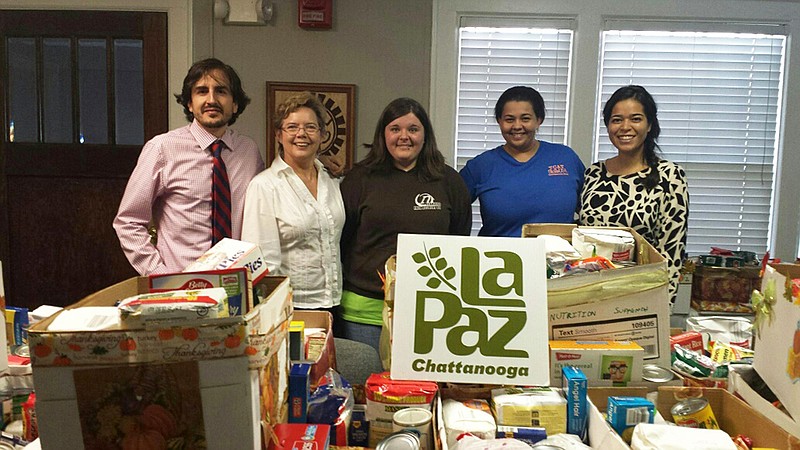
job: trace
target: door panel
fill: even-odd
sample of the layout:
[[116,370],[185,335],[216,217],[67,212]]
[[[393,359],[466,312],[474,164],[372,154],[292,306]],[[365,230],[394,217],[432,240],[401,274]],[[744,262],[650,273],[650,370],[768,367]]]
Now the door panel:
[[[171,104],[167,86],[166,13],[78,11],[0,11],[0,57],[4,76],[0,78],[0,100],[4,130],[0,144],[0,259],[3,263],[7,304],[34,308],[42,304],[68,305],[88,294],[136,274],[125,259],[111,224],[126,184],[144,141],[168,129],[167,107]],[[17,104],[26,105],[23,129],[34,131],[15,137],[11,131],[12,97]],[[35,82],[22,78],[24,88],[12,89],[15,78],[7,77],[20,71],[18,62]],[[13,44],[22,43],[21,50],[9,49],[9,38]],[[26,45],[34,40],[33,51]]]

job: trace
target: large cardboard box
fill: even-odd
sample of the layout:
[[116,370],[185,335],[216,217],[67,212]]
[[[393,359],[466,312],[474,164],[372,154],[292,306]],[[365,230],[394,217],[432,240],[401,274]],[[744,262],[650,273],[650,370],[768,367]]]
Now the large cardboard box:
[[740,397],[754,409],[768,418],[787,432],[797,438],[800,438],[800,422],[793,420],[790,416],[763,397],[750,386],[744,377],[740,373],[740,371],[756,371],[751,365],[746,368],[731,370],[729,374],[729,382],[727,387],[728,391]]
[[800,265],[790,264],[770,264],[764,270],[761,292],[765,298],[764,302],[756,306],[756,317],[754,329],[755,341],[755,350],[754,366],[756,370],[785,407],[795,421],[800,421],[800,296],[798,292],[800,286],[794,286],[790,280],[800,278]]
[[[599,340],[636,341],[645,351],[644,362],[657,364],[665,367],[670,367],[669,331],[670,327],[668,284],[669,276],[665,260],[641,235],[629,228],[620,228],[630,232],[634,237],[636,245],[635,256],[636,266],[596,272],[547,280],[547,291],[550,340]],[[533,237],[541,235],[555,235],[571,241],[572,229],[577,226],[570,224],[525,224],[522,231],[522,237]]]
[[[680,399],[701,396],[707,399],[722,430],[733,436],[740,434],[750,437],[753,441],[755,447],[788,450],[800,450],[800,439],[791,435],[740,399],[722,388],[693,388],[666,386],[658,388],[655,404],[657,410],[664,419],[671,421],[671,408]],[[590,400],[589,443],[593,448],[613,450],[626,450],[630,447],[613,431],[603,418],[602,413],[606,407],[608,397],[612,395],[635,396],[644,397],[648,395],[648,388],[588,388],[588,395]]]
[[90,306],[112,306],[120,299],[148,291],[149,281],[145,276],[129,279],[90,295],[56,315],[34,325],[29,331],[34,380],[37,392],[37,411],[41,439],[45,448],[78,449],[84,448],[80,419],[78,396],[80,389],[75,373],[96,370],[100,373],[111,369],[135,371],[143,365],[156,365],[169,368],[182,363],[196,364],[208,448],[226,448],[230,442],[251,442],[254,449],[261,449],[261,427],[284,421],[286,416],[288,356],[288,323],[291,312],[291,289],[287,277],[265,277],[257,287],[267,298],[245,316],[203,320],[161,329],[124,329],[116,327],[99,331],[52,331],[48,328],[59,314]]

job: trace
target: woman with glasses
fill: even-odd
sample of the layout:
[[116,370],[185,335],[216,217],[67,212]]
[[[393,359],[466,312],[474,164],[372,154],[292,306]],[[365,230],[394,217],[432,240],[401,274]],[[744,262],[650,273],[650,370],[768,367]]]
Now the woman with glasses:
[[342,337],[366,343],[378,349],[381,331],[384,294],[382,276],[387,259],[397,251],[397,235],[401,233],[469,235],[471,225],[471,210],[469,194],[458,173],[447,165],[437,146],[432,125],[424,108],[415,100],[408,98],[397,98],[385,108],[378,121],[369,153],[344,179],[341,186],[346,212],[346,221],[342,239],[342,250],[345,285],[338,325]]
[[293,289],[293,307],[301,309],[326,309],[332,313],[341,300],[342,278],[339,244],[345,216],[338,180],[332,177],[317,158],[325,133],[324,123],[325,111],[316,96],[306,92],[288,98],[277,107],[274,120],[279,151],[270,167],[259,174],[249,184],[245,200],[242,239],[259,245],[270,274],[288,276]]

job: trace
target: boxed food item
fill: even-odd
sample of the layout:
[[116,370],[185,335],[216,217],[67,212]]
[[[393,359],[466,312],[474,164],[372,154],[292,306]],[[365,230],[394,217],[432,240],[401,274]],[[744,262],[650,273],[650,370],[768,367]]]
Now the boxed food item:
[[[92,409],[86,410],[86,395],[94,391],[94,379],[106,379],[111,392],[120,391],[120,395],[107,397],[110,406],[125,398],[114,380],[128,377],[132,381],[126,385],[158,386],[158,396],[166,398],[180,394],[180,398],[197,399],[196,410],[202,410],[202,427],[209,448],[227,448],[230,442],[252,443],[253,448],[261,448],[261,427],[267,428],[287,418],[288,322],[291,309],[289,280],[285,277],[264,277],[259,290],[268,294],[260,304],[246,315],[193,322],[186,326],[179,325],[150,329],[143,328],[125,329],[118,322],[97,330],[80,327],[49,329],[62,316],[79,315],[81,311],[116,310],[115,303],[121,299],[149,291],[148,277],[134,277],[90,295],[49,318],[36,323],[29,330],[33,375],[36,386],[40,438],[44,446],[59,444],[59,448],[85,448],[86,439],[99,435],[82,433],[82,423],[91,423]],[[192,383],[166,382],[185,378],[196,380]],[[79,382],[78,371],[88,381]],[[186,429],[200,429],[195,421],[195,426]]]
[[229,317],[227,298],[227,294],[224,288],[208,288],[210,289],[169,291],[154,293],[138,294],[121,300],[118,306],[121,325],[126,328],[136,328],[167,327],[184,323],[189,321]]
[[311,367],[310,364],[304,363],[292,363],[289,375],[289,413],[288,417],[289,423],[306,423],[307,419],[309,395],[310,393],[309,375]]
[[548,387],[526,387],[522,388],[500,388],[492,390],[492,402],[498,426],[504,425],[508,426],[539,427],[545,428],[547,435],[566,432],[566,399],[555,389]]
[[587,404],[587,394],[588,382],[586,376],[580,368],[568,366],[562,368],[562,388],[567,401],[567,433],[573,434],[579,436],[582,440],[586,440],[587,436],[588,413]]
[[330,443],[330,425],[320,424],[310,424],[288,423],[276,425],[274,429],[275,440],[270,440],[268,450],[328,450]]
[[630,382],[639,382],[642,378],[643,356],[644,352],[641,346],[634,342],[600,341],[550,341],[550,364],[552,372],[551,379],[554,385],[560,385],[562,369],[569,366],[580,368],[593,386],[610,385],[623,386]]
[[[634,341],[643,348],[645,361],[665,367],[670,365],[669,338],[670,319],[668,286],[669,276],[665,260],[655,248],[631,228],[579,227],[581,228],[618,229],[630,232],[635,241],[634,258],[636,265],[551,279],[547,279],[547,293],[549,328],[549,338],[553,340],[574,340],[578,339],[599,340]],[[571,239],[572,231],[577,226],[569,224],[525,224],[522,231],[522,237],[535,237],[541,235],[553,235]]]
[[150,292],[158,292],[174,290],[190,290],[220,287],[225,289],[228,299],[229,316],[242,315],[251,310],[254,304],[251,275],[249,269],[241,267],[227,269],[192,272],[186,272],[167,274],[158,274],[150,275]]
[[763,299],[756,301],[756,317],[754,325],[755,345],[756,349],[753,366],[784,406],[794,420],[800,422],[800,264],[770,264],[765,268],[761,291]]
[[253,243],[226,238],[224,238],[196,260],[184,269],[184,272],[191,272],[217,270],[240,267],[244,267],[251,271],[253,284],[261,280],[261,278],[268,274],[268,270],[258,245]]
[[607,409],[607,421],[616,432],[622,437],[625,442],[629,442],[633,433],[633,428],[640,423],[653,423],[655,416],[655,406],[651,401],[643,397],[631,396],[612,396],[608,398]]

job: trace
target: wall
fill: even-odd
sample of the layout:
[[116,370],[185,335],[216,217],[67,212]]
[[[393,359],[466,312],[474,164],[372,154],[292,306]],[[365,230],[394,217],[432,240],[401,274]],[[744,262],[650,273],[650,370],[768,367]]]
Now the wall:
[[378,117],[388,102],[403,95],[414,98],[427,106],[429,98],[432,0],[375,1],[371,0],[334,0],[333,27],[329,30],[310,30],[297,27],[297,1],[274,1],[274,16],[266,26],[227,25],[221,20],[214,20],[208,13],[213,6],[210,0],[195,2],[195,59],[213,55],[236,68],[252,101],[235,125],[237,129],[255,138],[263,152],[266,142],[266,81],[356,84],[356,126],[355,141],[358,160],[367,153],[360,144],[371,142]]

